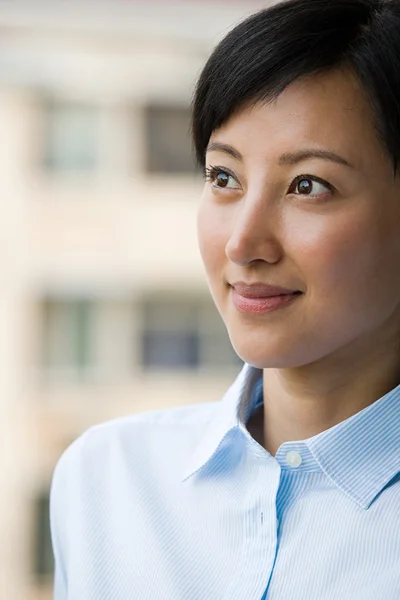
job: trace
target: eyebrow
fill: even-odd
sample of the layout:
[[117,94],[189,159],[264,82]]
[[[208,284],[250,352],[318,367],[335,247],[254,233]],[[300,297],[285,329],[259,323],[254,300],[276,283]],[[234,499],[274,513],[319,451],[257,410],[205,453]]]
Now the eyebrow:
[[[330,150],[316,149],[306,149],[296,152],[282,154],[279,158],[279,165],[294,165],[307,159],[312,158],[317,158],[327,160],[352,168],[355,168],[347,160]],[[230,145],[218,142],[211,142],[207,147],[206,152],[217,151],[225,153],[237,160],[243,163],[243,157],[240,152]]]

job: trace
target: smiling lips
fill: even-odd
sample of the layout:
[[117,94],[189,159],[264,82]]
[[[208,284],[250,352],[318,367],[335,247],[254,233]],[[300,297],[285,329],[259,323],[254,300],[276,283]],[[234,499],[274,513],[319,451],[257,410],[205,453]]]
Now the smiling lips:
[[298,294],[301,293],[299,290],[291,289],[284,288],[276,286],[272,286],[261,282],[257,282],[252,284],[247,284],[243,282],[235,282],[230,284],[237,292],[237,293],[246,298],[265,298],[286,295]]
[[246,284],[243,282],[237,282],[232,284],[232,299],[235,306],[240,312],[259,314],[263,314],[287,305],[301,295],[301,291],[267,285],[262,283]]

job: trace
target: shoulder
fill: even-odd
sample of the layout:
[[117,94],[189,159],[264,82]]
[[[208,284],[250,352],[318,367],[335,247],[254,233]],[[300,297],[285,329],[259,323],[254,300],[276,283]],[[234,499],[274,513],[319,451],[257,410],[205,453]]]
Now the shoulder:
[[91,427],[82,433],[60,456],[53,473],[50,494],[50,522],[56,569],[56,578],[65,586],[73,565],[80,562],[77,552],[81,552],[84,558],[87,549],[106,537],[113,537],[112,523],[122,515],[136,514],[137,518],[132,526],[137,536],[142,525],[147,522],[146,516],[153,505],[151,501],[155,493],[167,505],[173,502],[187,459],[203,435],[219,401],[145,412],[115,419]]
[[73,519],[89,506],[93,513],[93,504],[119,496],[129,487],[131,493],[140,493],[156,483],[158,486],[178,480],[186,460],[204,433],[206,427],[213,415],[219,401],[150,411],[116,419],[90,427],[68,446],[59,459],[53,472],[50,493],[50,509],[53,532],[58,528],[63,529],[62,523]]
[[147,464],[155,453],[160,460],[160,453],[173,452],[173,448],[189,451],[201,435],[212,417],[219,402],[215,401],[200,404],[180,406],[171,408],[154,410],[118,418],[93,426],[86,430],[73,442],[67,448],[60,457],[54,470],[52,488],[57,485],[64,488],[72,478],[76,481],[79,476],[83,477],[87,474],[92,478],[96,472],[103,472],[114,463],[116,459],[129,455],[131,462],[145,453]]

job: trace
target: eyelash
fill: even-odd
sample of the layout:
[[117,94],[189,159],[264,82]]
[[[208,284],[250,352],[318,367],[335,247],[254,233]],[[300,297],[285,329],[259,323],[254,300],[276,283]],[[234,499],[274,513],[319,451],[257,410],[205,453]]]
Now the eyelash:
[[[238,182],[236,177],[229,169],[210,165],[210,167],[205,169],[205,177],[206,181],[213,181],[216,176],[220,173],[224,173],[230,176]],[[326,181],[314,175],[304,173],[306,174],[297,175],[291,183],[289,189],[303,179],[309,179],[324,186],[333,193],[334,187]],[[296,194],[299,195],[303,195],[307,196],[307,194]],[[313,197],[312,195],[309,196]]]

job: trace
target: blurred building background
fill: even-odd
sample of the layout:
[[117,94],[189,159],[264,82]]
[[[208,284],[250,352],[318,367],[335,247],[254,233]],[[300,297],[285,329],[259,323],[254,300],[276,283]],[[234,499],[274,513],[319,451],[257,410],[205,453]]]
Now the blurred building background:
[[91,425],[123,415],[184,404],[218,400],[239,372],[242,364],[232,349],[224,325],[211,299],[197,246],[196,213],[203,183],[202,175],[194,166],[189,137],[189,106],[196,78],[214,45],[239,20],[266,4],[259,1],[133,1],[85,2],[0,1],[0,282],[0,460],[2,479],[0,501],[0,600],[43,600],[52,598],[53,562],[48,523],[48,492],[55,463],[68,444]]

